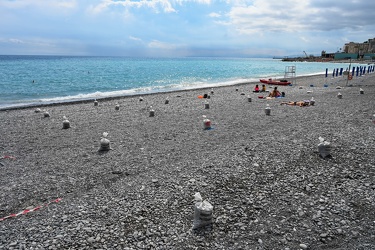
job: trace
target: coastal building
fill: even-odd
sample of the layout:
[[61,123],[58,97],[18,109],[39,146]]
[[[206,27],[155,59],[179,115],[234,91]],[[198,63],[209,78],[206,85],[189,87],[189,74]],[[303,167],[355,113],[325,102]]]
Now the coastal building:
[[[371,38],[373,39],[367,39],[369,40],[362,43],[360,43],[350,42],[345,44],[343,48],[343,53],[349,54],[347,56],[347,57],[351,57],[356,54],[358,59],[371,59],[375,57],[375,38]],[[335,54],[335,58],[336,60],[336,56]],[[337,57],[341,57],[340,55]],[[339,54],[341,53],[336,53]]]
[[327,52],[324,50],[322,51],[320,56],[307,56],[306,52],[304,51],[305,56],[303,57],[283,58],[282,61],[313,61],[318,62],[322,61],[345,60],[357,60],[375,61],[375,38],[373,38],[361,43],[349,42],[344,45],[342,49],[336,51],[338,52]]

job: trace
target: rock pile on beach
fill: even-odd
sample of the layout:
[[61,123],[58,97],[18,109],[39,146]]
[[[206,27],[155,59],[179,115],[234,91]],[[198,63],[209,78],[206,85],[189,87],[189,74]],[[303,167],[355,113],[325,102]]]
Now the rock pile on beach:
[[[278,87],[287,96],[270,100],[258,98],[266,93],[252,93],[255,83],[216,88],[212,91],[205,89],[147,95],[139,96],[100,100],[100,105],[94,106],[92,101],[36,107],[50,113],[48,120],[33,107],[1,111],[0,146],[1,193],[0,198],[0,249],[322,249],[375,249],[375,74],[353,79],[347,87],[344,78],[330,79],[318,76],[300,78],[293,86]],[[198,191],[213,207],[212,224],[193,231],[195,196]],[[330,142],[330,156],[322,158],[318,152],[319,136]],[[316,105],[305,107],[279,105],[285,101],[310,100],[313,96]],[[99,152],[99,141],[104,131],[108,132],[107,138],[111,143],[111,150]],[[73,126],[62,130],[61,119],[65,114]],[[211,129],[205,130],[203,126],[203,115],[211,120]],[[205,100],[196,96],[210,94],[209,109],[204,106]],[[268,103],[272,111],[269,116],[264,113]],[[153,117],[149,116],[150,106],[156,111]],[[122,107],[118,110],[113,109],[117,104]],[[343,99],[336,98],[339,91]]]

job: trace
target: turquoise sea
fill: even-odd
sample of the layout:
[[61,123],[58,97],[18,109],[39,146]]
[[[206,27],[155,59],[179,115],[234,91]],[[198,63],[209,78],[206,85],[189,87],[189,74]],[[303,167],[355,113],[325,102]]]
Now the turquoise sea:
[[275,59],[241,58],[139,58],[117,57],[89,57],[67,56],[0,56],[0,108],[56,102],[61,102],[88,99],[98,99],[111,96],[131,95],[196,88],[220,86],[252,81],[257,81],[261,78],[282,78],[287,66],[296,66],[296,76],[325,73],[327,68],[330,75],[335,68],[349,68],[349,63],[329,63],[285,62]]

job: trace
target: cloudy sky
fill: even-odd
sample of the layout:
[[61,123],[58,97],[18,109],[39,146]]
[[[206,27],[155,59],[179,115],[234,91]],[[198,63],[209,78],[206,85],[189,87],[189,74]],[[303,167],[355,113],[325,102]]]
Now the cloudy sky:
[[0,54],[35,55],[47,55],[154,56],[241,56],[250,57],[303,55],[303,50],[308,54],[320,55],[321,51],[335,52],[348,42],[363,42],[375,37],[375,1],[371,0],[152,0],[0,0]]

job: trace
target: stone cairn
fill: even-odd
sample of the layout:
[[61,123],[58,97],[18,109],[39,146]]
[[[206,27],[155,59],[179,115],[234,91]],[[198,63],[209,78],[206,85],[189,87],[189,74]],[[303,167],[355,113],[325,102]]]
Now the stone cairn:
[[151,107],[153,106],[150,106],[149,115],[149,117],[154,117],[155,115],[155,110]]
[[204,104],[205,109],[209,109],[210,107],[210,105],[208,101],[206,100]]
[[204,114],[203,117],[203,125],[205,130],[207,130],[211,129],[211,122]]
[[267,104],[265,109],[265,113],[266,115],[270,115],[271,113],[271,109],[269,105],[270,104]]
[[331,147],[330,143],[323,138],[321,137],[319,137],[320,144],[319,142],[318,147],[319,154],[323,159],[329,157],[331,157]]
[[195,204],[194,207],[194,218],[193,227],[192,229],[194,230],[202,228],[207,228],[207,227],[212,225],[213,221],[213,207],[209,202],[205,200],[203,201],[201,196],[199,192],[194,195]]
[[104,131],[103,136],[100,141],[100,147],[98,151],[101,152],[103,152],[111,150],[110,143],[110,142],[107,138],[108,134],[109,133],[105,132]]
[[63,117],[63,129],[67,129],[70,128],[70,123],[68,119],[64,116]]

